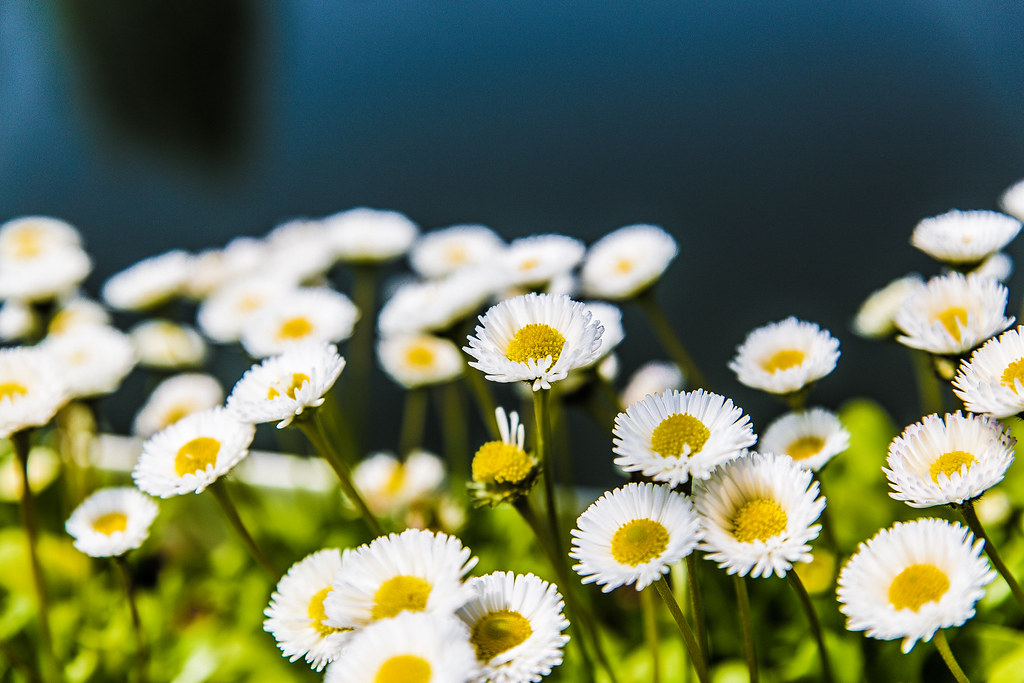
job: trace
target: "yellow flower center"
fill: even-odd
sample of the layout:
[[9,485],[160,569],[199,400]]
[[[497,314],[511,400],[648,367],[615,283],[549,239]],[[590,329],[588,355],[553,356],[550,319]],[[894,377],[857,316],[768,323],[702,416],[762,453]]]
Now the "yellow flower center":
[[796,349],[783,349],[775,353],[761,363],[763,369],[768,372],[773,374],[790,368],[799,366],[804,360],[806,355],[803,351]]
[[37,225],[30,224],[20,228],[14,233],[11,239],[13,248],[12,252],[15,258],[20,259],[30,259],[40,255],[43,252],[45,243],[45,231]]
[[206,470],[208,466],[215,465],[221,444],[218,440],[210,437],[196,437],[180,447],[175,458],[175,469],[179,477]]
[[519,270],[523,271],[527,271],[532,269],[538,266],[540,262],[539,259],[532,257],[521,260],[519,264]]
[[194,405],[185,402],[171,405],[163,417],[161,428],[165,428],[175,423],[185,417],[195,412]]
[[792,442],[787,448],[785,453],[795,460],[803,460],[818,454],[825,445],[825,440],[817,436],[804,436]]
[[703,448],[710,435],[710,430],[698,419],[686,413],[675,413],[666,418],[653,430],[651,438],[651,449],[663,457],[679,457],[683,455],[685,447],[689,446],[689,456],[697,453]]
[[742,542],[747,543],[757,540],[765,541],[785,530],[787,523],[787,515],[778,503],[771,499],[762,498],[749,501],[740,508],[733,519],[733,534],[736,539]]
[[410,347],[406,352],[405,356],[407,363],[413,366],[421,368],[427,368],[433,365],[434,361],[434,354],[432,350],[425,345],[421,344],[417,344]]
[[948,590],[950,586],[949,578],[943,571],[933,565],[927,564],[915,564],[909,566],[896,576],[889,588],[888,597],[889,601],[896,610],[908,608],[916,612],[926,603],[939,600]]
[[92,526],[95,531],[108,536],[115,532],[119,531],[124,532],[127,526],[127,516],[121,512],[111,512],[102,515],[94,520]]
[[431,679],[432,668],[430,663],[424,658],[413,655],[398,655],[388,658],[380,667],[374,679],[374,683],[429,683]]
[[484,663],[488,662],[496,656],[524,642],[532,633],[530,622],[518,612],[506,609],[490,612],[482,617],[473,625],[470,639],[475,649],[478,661]]
[[523,480],[531,471],[533,464],[527,453],[515,445],[507,444],[501,441],[492,441],[484,444],[479,448],[472,461],[472,476],[475,481],[481,483],[507,483],[516,484]]
[[236,311],[243,314],[254,312],[263,305],[265,301],[265,297],[254,293],[248,293],[241,297],[240,297],[236,303]]
[[278,337],[282,339],[301,339],[309,335],[314,329],[313,324],[305,316],[297,316],[286,320],[281,324],[278,333]]
[[634,265],[632,260],[628,258],[622,257],[617,260],[614,267],[614,271],[618,274],[623,275],[627,274],[632,271]]
[[[302,387],[304,383],[310,381],[309,375],[301,373],[293,373],[290,384],[284,389],[284,393],[290,398],[294,400],[296,392]],[[276,386],[273,385],[269,387],[267,397],[269,401],[279,397],[281,393],[278,387],[280,384]]]
[[454,243],[447,246],[444,251],[446,260],[452,265],[462,264],[468,261],[468,253],[463,244]]
[[28,388],[18,382],[0,382],[0,401],[7,399],[12,401],[16,398],[24,395],[28,393]]
[[622,525],[618,529],[613,535],[611,542],[611,552],[614,559],[621,564],[635,566],[658,557],[668,547],[669,535],[666,528],[660,523],[650,519],[642,518],[633,520]]
[[397,494],[401,488],[405,477],[404,465],[397,462],[391,473],[385,486],[386,491],[391,494]]
[[425,580],[414,576],[398,575],[383,582],[374,595],[374,606],[370,615],[373,621],[396,616],[403,611],[424,611],[433,586]]
[[525,363],[532,359],[540,362],[550,355],[552,359],[552,366],[557,362],[566,340],[560,332],[545,324],[531,323],[519,329],[507,346],[505,354],[508,359],[514,362]]
[[1018,380],[1024,383],[1024,358],[1020,358],[1010,363],[1004,371],[1000,379],[1001,384],[1015,391],[1016,381]]
[[326,618],[326,614],[324,606],[324,601],[331,590],[331,587],[325,587],[311,597],[308,607],[308,618],[313,621],[314,627],[321,637],[326,637],[332,634],[342,632],[350,629],[331,627],[323,623]]
[[966,308],[954,306],[949,308],[944,311],[933,316],[932,321],[940,321],[947,331],[957,342],[961,341],[961,326],[965,326],[967,322],[967,312]]
[[963,451],[953,451],[943,454],[933,462],[929,468],[929,473],[934,483],[938,483],[938,477],[940,473],[950,477],[961,470],[962,466],[966,464],[969,469],[976,460],[973,454]]

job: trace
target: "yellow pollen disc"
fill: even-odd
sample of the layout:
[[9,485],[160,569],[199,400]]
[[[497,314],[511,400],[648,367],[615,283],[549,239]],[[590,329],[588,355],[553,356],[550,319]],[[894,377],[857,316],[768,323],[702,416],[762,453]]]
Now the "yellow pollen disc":
[[308,616],[313,622],[314,627],[321,637],[326,637],[334,633],[338,633],[349,629],[330,627],[323,623],[326,618],[326,614],[324,606],[324,601],[332,587],[325,587],[311,597],[308,607]]
[[12,251],[15,257],[21,259],[28,259],[36,257],[42,253],[45,241],[44,238],[44,231],[36,226],[28,225],[16,231],[12,238],[13,247]]
[[451,264],[462,264],[468,261],[468,253],[462,244],[450,244],[445,250],[445,259]]
[[933,565],[925,564],[915,564],[909,566],[896,576],[889,588],[888,597],[889,601],[896,610],[908,608],[916,612],[926,603],[939,600],[949,589],[950,583],[946,574],[941,570]]
[[531,471],[533,464],[527,453],[516,446],[499,441],[491,441],[482,445],[475,455],[472,462],[472,478],[479,483],[508,483],[515,484],[521,482]]
[[530,257],[521,261],[518,266],[520,270],[525,271],[532,269],[539,265],[540,262],[539,259]]
[[414,345],[406,351],[405,357],[407,362],[411,365],[422,368],[431,367],[434,362],[434,354],[432,350],[423,345]]
[[75,314],[67,310],[63,310],[55,314],[51,319],[49,325],[49,329],[51,332],[58,333],[65,332],[74,324]]
[[236,302],[236,310],[240,313],[252,313],[264,304],[264,297],[251,293],[243,296]]
[[524,642],[532,633],[530,622],[518,612],[506,609],[491,612],[483,616],[473,625],[470,639],[476,651],[477,660],[483,663],[488,662],[496,656]]
[[390,494],[397,494],[403,485],[405,476],[404,465],[399,463],[394,468],[391,473],[385,486],[385,488]]
[[962,307],[953,306],[932,317],[932,322],[940,321],[951,336],[958,342],[961,340],[961,326],[965,326],[967,322],[967,310]]
[[298,316],[284,321],[281,325],[278,331],[278,337],[284,339],[301,339],[307,336],[314,330],[314,326],[306,317]]
[[658,557],[668,547],[669,535],[664,525],[656,521],[644,518],[633,520],[622,525],[614,534],[611,541],[611,552],[614,559],[621,564],[635,566]]
[[127,517],[124,513],[118,512],[109,512],[95,519],[92,525],[94,530],[108,536],[115,532],[119,531],[124,532],[127,526]]
[[[291,382],[284,391],[287,396],[294,400],[296,392],[302,387],[304,383],[310,381],[309,375],[301,373],[293,373]],[[280,391],[276,386],[272,386],[268,389],[267,400],[273,400],[281,395]]]
[[651,449],[663,457],[681,457],[687,445],[690,449],[689,456],[697,453],[703,448],[710,435],[710,430],[698,419],[688,414],[682,413],[675,413],[666,418],[653,430],[651,438]]
[[623,275],[627,274],[633,270],[633,260],[626,258],[621,258],[616,261],[614,268],[614,271],[619,274]]
[[384,662],[378,670],[373,683],[430,683],[432,670],[431,665],[425,658],[413,655],[397,655],[391,657]]
[[770,373],[774,373],[794,367],[799,366],[804,360],[806,356],[804,352],[796,349],[784,349],[777,352],[765,360],[761,364],[763,369]]
[[171,406],[164,415],[162,426],[164,428],[173,424],[185,417],[195,412],[191,404],[182,403]]
[[400,575],[391,578],[383,582],[374,595],[374,605],[371,615],[373,621],[396,616],[403,611],[424,611],[432,588],[431,584],[420,577]]
[[525,363],[529,360],[541,361],[550,355],[552,359],[552,366],[557,362],[566,340],[560,332],[545,324],[533,323],[520,328],[507,346],[505,354],[509,360],[519,363]]
[[971,466],[976,460],[973,454],[963,451],[952,451],[943,454],[932,463],[929,468],[929,473],[934,483],[938,483],[938,477],[940,473],[950,477],[961,470],[962,466],[966,464],[969,470]]
[[1009,363],[1007,367],[1004,371],[1000,379],[1001,384],[1015,391],[1015,381],[1018,380],[1024,383],[1024,357]]
[[216,463],[221,444],[217,439],[206,437],[196,437],[180,447],[175,458],[175,470],[179,476],[204,471],[207,467]]
[[794,441],[787,447],[786,452],[793,460],[801,460],[806,459],[818,454],[824,446],[825,442],[822,438],[815,436],[804,436]]
[[0,400],[7,399],[11,399],[12,400],[28,393],[28,389],[23,385],[16,382],[0,382]]
[[733,520],[733,535],[737,540],[747,543],[757,540],[765,541],[772,537],[786,530],[787,514],[776,501],[764,498],[753,500],[743,505],[736,514]]

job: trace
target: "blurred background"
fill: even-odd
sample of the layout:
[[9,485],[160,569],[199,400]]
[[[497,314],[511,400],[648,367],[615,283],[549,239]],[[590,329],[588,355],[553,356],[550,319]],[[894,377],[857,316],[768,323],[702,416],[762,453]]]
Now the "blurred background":
[[[790,315],[817,322],[839,337],[843,354],[836,372],[817,387],[810,402],[835,408],[852,395],[880,400],[901,427],[920,418],[910,365],[903,349],[859,340],[850,332],[849,319],[869,292],[908,272],[937,273],[937,266],[907,243],[917,221],[952,209],[994,208],[1001,192],[1024,175],[1024,5],[1018,2],[780,3],[437,0],[339,0],[328,2],[97,0],[0,0],[0,221],[34,212],[63,218],[82,230],[96,267],[86,286],[94,296],[105,278],[142,258],[176,247],[192,250],[222,245],[237,234],[259,235],[295,216],[317,217],[360,205],[403,211],[425,230],[465,222],[485,223],[507,239],[538,232],[565,232],[591,243],[614,228],[639,221],[660,224],[676,236],[681,249],[658,294],[713,386],[749,411],[759,429],[784,408],[738,384],[726,365],[749,330]],[[652,357],[664,358],[640,317],[628,309],[621,367],[627,373]],[[1010,315],[1021,310],[1016,278],[1010,280]],[[1020,260],[1020,240],[1008,252]]]

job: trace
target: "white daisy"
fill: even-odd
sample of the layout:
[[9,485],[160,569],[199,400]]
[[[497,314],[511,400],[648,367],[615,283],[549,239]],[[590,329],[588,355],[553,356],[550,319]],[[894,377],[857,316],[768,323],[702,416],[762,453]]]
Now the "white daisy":
[[561,664],[563,657],[562,649],[570,638],[561,633],[569,624],[562,612],[564,603],[556,587],[532,574],[517,575],[512,572],[497,572],[469,580],[469,584],[475,591],[474,597],[457,611],[457,615],[469,629],[471,642],[481,669],[475,680],[479,683],[537,683],[555,667]]
[[999,200],[999,205],[1006,213],[1024,221],[1024,180],[1020,180],[1006,190],[1001,196]]
[[348,339],[359,316],[359,311],[347,296],[329,288],[299,288],[271,301],[252,316],[243,327],[241,337],[242,346],[252,357],[261,358],[282,353],[288,346],[305,341],[338,342]]
[[478,668],[467,630],[461,621],[447,614],[406,614],[400,617],[371,625],[355,633],[344,651],[327,670],[325,683],[465,683],[473,678]]
[[903,333],[896,340],[907,346],[942,355],[959,355],[971,350],[990,337],[1001,332],[1014,322],[1014,318],[1005,316],[1008,293],[1006,287],[993,279],[956,273],[951,273],[930,279],[926,287],[910,296],[896,314],[895,323]]
[[67,222],[47,216],[25,216],[9,220],[0,225],[0,260],[13,260],[34,258],[48,251],[59,250],[70,247],[79,248],[83,245],[81,236],[77,229]]
[[204,250],[193,257],[191,265],[191,273],[184,285],[185,294],[193,299],[202,300],[232,282],[254,276],[266,262],[269,255],[269,249],[264,241],[256,238],[241,236],[232,239],[223,248]]
[[408,389],[426,385],[449,382],[462,375],[465,365],[465,361],[458,347],[450,340],[427,334],[405,334],[381,339],[377,346],[377,356],[382,368],[395,382]]
[[519,420],[518,412],[512,411],[507,417],[503,408],[499,407],[494,411],[501,439],[484,443],[474,455],[471,466],[472,482],[469,486],[471,494],[478,503],[494,505],[509,500],[514,500],[528,493],[539,471],[539,461],[525,450],[525,427]]
[[627,472],[637,472],[674,486],[692,479],[706,479],[717,466],[737,457],[756,442],[749,416],[723,396],[699,389],[686,393],[673,390],[648,396],[617,415],[613,432],[613,452],[619,455],[613,462]]
[[813,408],[806,411],[792,412],[782,416],[773,422],[761,436],[758,450],[789,456],[803,467],[817,472],[834,457],[849,448],[850,435],[836,415],[830,411],[822,408]]
[[136,349],[139,364],[145,367],[172,369],[195,367],[202,366],[207,354],[207,345],[199,333],[192,327],[167,320],[154,319],[140,322],[129,331],[129,335]]
[[6,299],[0,305],[0,341],[8,342],[27,339],[37,331],[40,325],[39,317],[30,305],[17,299]]
[[150,527],[158,512],[157,504],[149,497],[132,487],[116,487],[98,490],[85,499],[73,512],[65,524],[66,531],[74,538],[74,546],[82,552],[93,557],[119,556],[140,546],[148,536]]
[[410,265],[417,274],[425,278],[435,278],[445,276],[465,267],[489,263],[501,253],[506,243],[491,229],[482,225],[466,224],[431,231],[424,234],[413,244],[409,254]]
[[930,641],[937,629],[961,625],[975,615],[974,605],[984,594],[984,587],[997,576],[982,555],[983,541],[976,541],[967,528],[938,519],[920,519],[909,522],[898,522],[888,529],[881,530],[871,539],[861,545],[839,573],[837,592],[841,612],[847,617],[847,630],[866,631],[869,637],[886,640],[902,638],[901,652],[908,653],[919,640]]
[[206,337],[216,342],[223,343],[237,342],[248,320],[262,308],[278,298],[285,297],[299,286],[296,281],[282,277],[268,277],[264,275],[255,275],[231,281],[214,291],[199,305],[196,315],[196,321],[199,328]]
[[264,630],[272,634],[284,656],[293,662],[302,657],[316,671],[320,671],[340,654],[351,634],[350,630],[332,628],[323,623],[325,618],[324,601],[331,588],[333,575],[341,568],[341,551],[331,548],[318,551],[295,563],[281,579],[271,597],[270,603],[265,612]]
[[986,416],[962,415],[958,412],[942,417],[931,415],[908,427],[890,445],[887,459],[888,469],[883,468],[893,490],[890,496],[913,507],[922,507],[963,502],[977,497],[1002,480],[1013,459],[1016,440],[1004,431],[1000,423]]
[[825,507],[825,499],[819,496],[819,487],[810,470],[802,468],[790,458],[769,453],[753,453],[722,465],[709,479],[695,482],[693,491],[694,505],[702,520],[704,536],[699,548],[707,552],[706,559],[716,562],[730,574],[758,577],[785,576],[795,562],[809,562],[811,558],[809,542],[818,536],[821,526],[814,524]]
[[659,394],[671,390],[681,390],[684,385],[684,376],[676,364],[666,361],[649,361],[636,370],[630,378],[621,394],[621,403],[625,406],[630,406],[645,398],[649,394]]
[[5,438],[16,432],[28,427],[41,426],[47,424],[69,397],[66,385],[57,368],[57,363],[48,352],[41,348],[20,346],[0,349],[0,438]]
[[278,226],[266,236],[267,254],[260,270],[273,277],[297,282],[315,281],[321,279],[336,262],[336,255],[332,247],[328,231],[321,221],[302,219],[295,219]]
[[604,302],[586,302],[587,307],[591,314],[592,321],[600,325],[604,330],[601,336],[601,343],[598,353],[598,358],[595,363],[611,354],[624,338],[625,332],[622,322],[622,310],[615,305]]
[[71,395],[78,398],[113,393],[136,364],[135,347],[127,335],[112,327],[98,325],[76,326],[71,331],[46,338],[41,344],[57,362],[61,373]]
[[769,324],[751,331],[737,350],[736,356],[729,364],[729,368],[735,372],[739,381],[748,386],[775,394],[788,394],[796,392],[832,372],[840,355],[839,342],[827,330],[823,330],[816,324],[790,317],[782,321]]
[[191,271],[192,256],[181,250],[172,250],[163,254],[145,259],[114,275],[105,282],[101,290],[102,299],[112,308],[125,311],[137,311],[148,310],[184,293],[184,288]]
[[476,360],[468,364],[485,373],[487,379],[498,382],[532,381],[534,390],[550,389],[551,383],[565,378],[570,371],[594,362],[601,347],[602,326],[591,321],[591,315],[584,304],[574,301],[563,295],[528,294],[505,300],[492,307],[481,317],[474,336],[468,337],[469,345],[462,349]]
[[88,255],[82,248],[80,235],[76,229],[64,221],[44,216],[29,216],[10,220],[0,226],[0,299],[13,298],[28,302],[47,300],[70,292],[81,283],[91,270],[92,264]]
[[988,341],[972,353],[969,360],[963,360],[953,383],[953,391],[964,403],[966,409],[971,412],[987,414],[997,418],[1005,418],[1024,412],[1024,332],[1024,328],[1018,327]]
[[961,265],[977,264],[1005,247],[1020,232],[1021,222],[1009,216],[993,211],[965,211],[953,210],[938,216],[927,218],[918,223],[912,234],[911,244],[938,261],[950,264]]
[[892,281],[884,287],[872,293],[861,305],[852,322],[852,329],[859,336],[871,339],[881,339],[892,338],[896,333],[895,315],[909,296],[925,286],[921,275],[911,274]]
[[236,384],[227,400],[227,410],[239,420],[254,423],[279,421],[277,427],[282,429],[306,409],[318,407],[323,404],[327,392],[333,385],[345,366],[345,360],[338,355],[337,347],[327,342],[306,342],[290,346],[279,355],[264,359],[260,364],[253,365]]
[[217,379],[210,375],[199,373],[186,373],[169,377],[156,386],[134,418],[132,430],[133,434],[146,438],[168,427],[186,416],[218,406],[224,401],[224,391]]
[[689,499],[664,485],[631,483],[606,493],[588,507],[577,520],[577,528],[572,530],[573,544],[569,556],[579,561],[573,568],[582,578],[583,584],[595,582],[607,593],[620,586],[635,584],[636,590],[641,590],[669,571],[671,566],[693,551],[701,537],[700,524]]
[[500,272],[493,268],[468,267],[442,278],[425,282],[409,282],[396,289],[382,306],[378,319],[378,329],[381,335],[386,337],[423,332],[448,330],[475,313],[497,292],[502,282]]
[[143,444],[141,455],[132,475],[137,486],[146,493],[163,498],[190,493],[200,493],[231,469],[246,456],[255,432],[254,425],[236,420],[221,406],[209,410],[189,415],[151,437]]
[[53,335],[66,333],[80,326],[104,325],[111,326],[111,316],[103,305],[96,301],[81,295],[76,295],[64,301],[60,302],[59,307],[49,321],[48,334]]
[[574,238],[557,234],[542,234],[517,239],[511,242],[500,259],[507,278],[507,284],[522,288],[543,286],[555,278],[572,270],[581,260],[585,252],[585,244]]
[[472,596],[472,590],[463,584],[463,577],[478,562],[456,537],[417,529],[408,529],[401,533],[379,537],[370,543],[343,552],[342,569],[335,574],[332,591],[324,601],[328,626],[361,628],[378,621],[395,617],[406,611],[452,614]]
[[343,262],[356,263],[378,263],[391,261],[403,255],[410,247],[419,233],[419,227],[404,215],[396,211],[382,210],[360,207],[334,214],[323,219],[330,242],[334,248],[336,257]]
[[436,456],[424,450],[414,450],[402,461],[389,453],[381,452],[373,454],[363,460],[353,469],[352,476],[353,482],[364,498],[368,506],[375,515],[394,516],[411,506],[436,493],[442,484],[445,473],[443,462]]
[[583,288],[587,295],[612,300],[628,299],[638,295],[655,283],[678,253],[676,240],[662,228],[652,225],[638,224],[624,227],[607,234],[591,246],[586,256],[581,272]]
[[1009,279],[1013,272],[1014,266],[1013,259],[1007,254],[1003,252],[998,252],[990,256],[970,272],[975,275],[983,277],[988,277],[1004,283]]

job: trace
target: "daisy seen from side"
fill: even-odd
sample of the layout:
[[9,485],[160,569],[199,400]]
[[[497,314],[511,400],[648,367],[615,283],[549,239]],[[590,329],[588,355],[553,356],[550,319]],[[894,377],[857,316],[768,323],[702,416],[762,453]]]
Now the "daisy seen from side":
[[911,239],[912,245],[938,261],[960,267],[978,264],[1002,249],[1017,236],[1022,226],[1020,221],[1010,216],[994,211],[981,210],[969,211],[952,210],[944,214],[924,219],[915,226]]
[[281,353],[289,346],[300,342],[315,341],[336,343],[348,339],[359,316],[359,311],[347,296],[329,288],[298,288],[264,305],[246,321],[240,337],[243,348],[254,358],[263,358]]
[[450,340],[424,333],[419,334],[405,334],[382,338],[377,344],[377,356],[381,366],[391,379],[406,389],[449,382],[460,376],[465,368],[465,361],[458,347]]
[[424,233],[412,246],[409,253],[409,261],[413,270],[423,278],[435,278],[445,276],[464,267],[490,263],[501,253],[505,246],[504,241],[492,230],[486,226],[474,224],[452,226]]
[[331,215],[323,219],[329,241],[333,245],[336,257],[343,262],[356,263],[382,263],[391,261],[405,254],[419,234],[419,227],[401,212],[360,207]]
[[801,466],[817,472],[834,457],[849,448],[850,435],[836,415],[832,412],[823,408],[813,408],[805,411],[792,412],[782,416],[773,422],[760,437],[759,450],[789,456]]
[[782,321],[768,324],[752,331],[737,349],[736,355],[729,365],[742,384],[774,394],[785,395],[795,393],[832,372],[840,355],[839,341],[816,324],[790,317]]
[[501,256],[500,261],[507,278],[507,285],[520,288],[540,288],[561,276],[570,272],[582,259],[586,249],[582,242],[572,237],[558,234],[540,234],[521,238],[512,241]]
[[113,393],[136,364],[135,346],[127,335],[112,327],[100,325],[77,326],[64,334],[48,336],[41,344],[56,361],[71,395],[78,398]]
[[36,347],[20,346],[0,349],[0,439],[26,428],[41,426],[48,423],[69,398],[69,391],[58,369],[58,365],[47,350]]
[[920,275],[910,274],[892,281],[886,286],[871,293],[861,305],[852,322],[852,329],[859,336],[870,339],[891,339],[897,332],[895,321],[895,315],[909,296],[924,287],[924,280]]
[[119,556],[142,545],[148,536],[150,527],[158,512],[157,505],[150,497],[132,487],[111,487],[95,491],[76,508],[65,523],[65,529],[74,539],[74,546],[82,552],[93,557],[104,557]]
[[587,252],[581,271],[582,289],[589,296],[615,301],[633,298],[654,285],[679,252],[675,239],[661,227],[647,224],[638,224],[620,228],[606,235],[592,245]]
[[224,391],[217,379],[210,375],[202,373],[183,373],[165,379],[156,386],[134,418],[132,428],[132,433],[143,438],[147,438],[191,414],[212,408],[221,404],[225,399]]
[[113,309],[125,311],[141,311],[154,308],[177,296],[184,295],[185,284],[191,272],[192,256],[182,250],[173,250],[140,261],[108,278],[101,289],[101,298]]
[[207,346],[201,335],[192,327],[167,320],[153,319],[140,322],[128,332],[135,347],[139,364],[145,367],[168,369],[193,368],[202,366],[207,354]]

